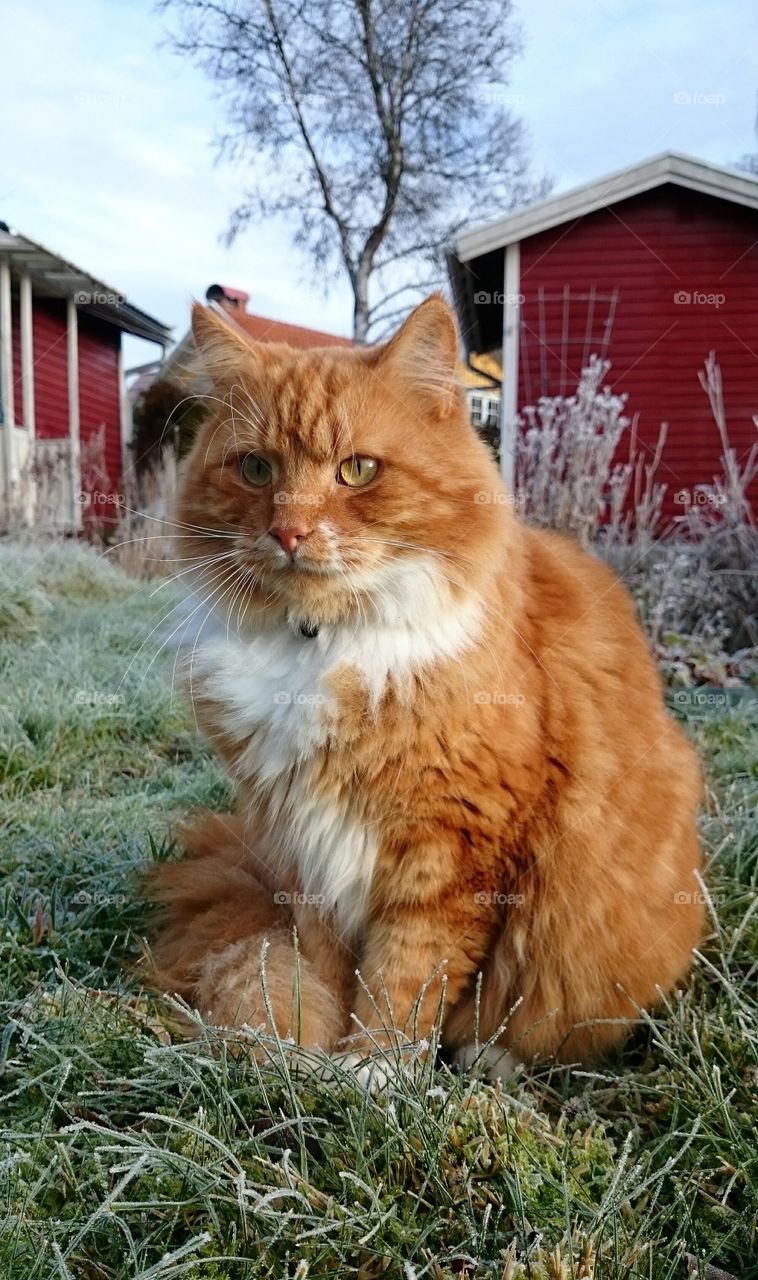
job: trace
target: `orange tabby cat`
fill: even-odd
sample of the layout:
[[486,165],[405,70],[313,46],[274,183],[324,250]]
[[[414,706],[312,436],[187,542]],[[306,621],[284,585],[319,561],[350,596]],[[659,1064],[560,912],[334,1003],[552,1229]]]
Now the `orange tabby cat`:
[[[617,1042],[641,1008],[652,1005],[687,969],[702,926],[696,811],[701,787],[695,754],[665,710],[659,680],[629,598],[608,569],[561,536],[524,527],[514,517],[491,456],[471,427],[454,375],[458,341],[449,308],[435,295],[418,308],[389,343],[371,348],[295,351],[283,345],[251,344],[227,319],[196,305],[194,335],[214,385],[212,411],[185,466],[178,506],[181,555],[195,559],[196,615],[202,619],[189,677],[196,718],[240,785],[238,815],[203,819],[185,837],[190,856],[157,874],[167,919],[154,949],[157,978],[218,1022],[259,1024],[269,1015],[304,1044],[368,1055],[383,1025],[397,1036],[427,1037],[444,996],[443,1040],[464,1061],[499,1031],[495,1054],[585,1059]],[[299,927],[299,965],[292,948],[292,925]]]

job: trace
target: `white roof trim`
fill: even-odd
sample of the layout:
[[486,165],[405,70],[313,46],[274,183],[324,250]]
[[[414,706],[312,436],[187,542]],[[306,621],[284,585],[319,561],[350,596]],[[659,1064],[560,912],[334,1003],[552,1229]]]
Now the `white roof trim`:
[[113,288],[39,243],[12,229],[4,230],[0,228],[0,260],[8,263],[13,274],[30,274],[33,288],[40,297],[72,298],[80,308],[115,325],[120,329],[166,346],[170,340],[171,329],[129,302],[127,298]]
[[749,174],[696,159],[677,152],[668,152],[541,202],[490,224],[461,234],[453,248],[460,261],[467,262],[484,254],[642,193],[668,182],[741,205],[758,211],[758,178]]

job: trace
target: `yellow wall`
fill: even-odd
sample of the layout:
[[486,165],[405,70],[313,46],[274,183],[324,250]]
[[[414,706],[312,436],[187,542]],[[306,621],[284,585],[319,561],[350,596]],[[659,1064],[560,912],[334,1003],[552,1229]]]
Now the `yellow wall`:
[[[464,362],[459,362],[456,371],[458,380],[466,389],[476,389],[489,390],[490,394],[498,394],[498,388],[491,385],[487,379],[476,374]],[[500,381],[502,377],[502,369],[498,360],[490,354],[476,354],[473,358],[474,363],[484,371]]]

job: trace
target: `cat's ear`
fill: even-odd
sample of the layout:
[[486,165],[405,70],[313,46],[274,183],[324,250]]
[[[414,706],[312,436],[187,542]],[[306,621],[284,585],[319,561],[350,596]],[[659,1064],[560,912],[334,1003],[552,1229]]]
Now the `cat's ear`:
[[448,412],[457,401],[456,365],[458,356],[458,336],[454,318],[450,308],[441,295],[435,293],[421,303],[407,318],[394,336],[380,351],[380,363],[409,384],[422,396],[434,402],[439,411]]
[[232,319],[227,320],[213,309],[194,302],[192,309],[192,332],[196,348],[203,365],[215,386],[227,386],[238,378],[241,371],[255,367],[258,362],[257,346],[250,342]]

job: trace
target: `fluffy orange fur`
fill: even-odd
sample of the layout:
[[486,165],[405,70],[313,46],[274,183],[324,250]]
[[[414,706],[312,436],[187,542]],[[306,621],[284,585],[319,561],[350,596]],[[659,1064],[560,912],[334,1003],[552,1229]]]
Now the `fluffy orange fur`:
[[[696,815],[701,786],[695,753],[665,710],[659,678],[626,592],[606,567],[559,535],[527,528],[516,519],[489,452],[474,432],[453,376],[458,340],[447,304],[432,296],[413,313],[391,341],[379,347],[304,351],[249,342],[227,320],[196,306],[193,331],[215,387],[209,415],[184,469],[177,514],[181,552],[195,566],[196,612],[217,633],[197,637],[187,681],[198,721],[240,787],[236,816],[203,818],[185,834],[188,856],[156,873],[166,919],[154,948],[157,981],[184,996],[218,1023],[274,1022],[305,1045],[370,1051],[377,1037],[428,1036],[444,996],[443,1040],[452,1050],[493,1036],[517,1058],[587,1059],[608,1048],[686,972],[702,926]],[[377,462],[374,477],[362,488],[340,483],[340,463],[358,457]],[[250,456],[261,460],[253,484],[242,467]],[[260,970],[263,940],[267,941],[265,983]]]

